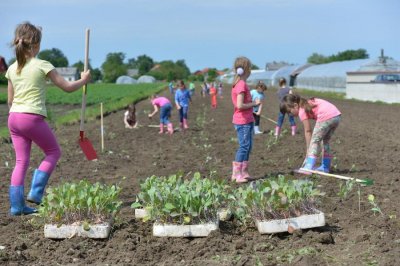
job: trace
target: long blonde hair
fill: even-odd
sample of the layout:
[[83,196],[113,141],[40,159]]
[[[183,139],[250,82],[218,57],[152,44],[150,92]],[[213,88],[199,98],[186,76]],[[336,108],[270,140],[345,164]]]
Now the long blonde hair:
[[[235,78],[234,76],[233,88],[241,78],[239,77],[245,74],[249,74],[251,71],[251,66],[252,66],[251,62],[248,58],[244,57],[239,57],[235,59],[234,66]],[[242,72],[244,73],[240,75],[239,76],[237,72],[239,68],[242,68],[244,72]]]
[[40,27],[37,27],[28,22],[23,23],[18,25],[15,31],[15,36],[13,41],[11,45],[15,47],[15,53],[18,65],[17,70],[17,74],[20,74],[27,61],[26,58],[29,53],[40,44],[42,35]]

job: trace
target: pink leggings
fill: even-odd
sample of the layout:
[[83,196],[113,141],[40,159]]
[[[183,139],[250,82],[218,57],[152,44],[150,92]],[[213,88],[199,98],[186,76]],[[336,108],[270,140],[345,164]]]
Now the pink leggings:
[[25,176],[29,166],[32,141],[39,146],[41,150],[45,153],[45,157],[38,168],[39,170],[47,173],[50,175],[54,169],[61,155],[61,151],[58,143],[52,131],[46,122],[43,116],[35,114],[25,113],[18,113],[10,112],[8,120],[8,126],[11,136],[16,156],[16,162],[11,179],[11,185],[16,186],[24,185]]

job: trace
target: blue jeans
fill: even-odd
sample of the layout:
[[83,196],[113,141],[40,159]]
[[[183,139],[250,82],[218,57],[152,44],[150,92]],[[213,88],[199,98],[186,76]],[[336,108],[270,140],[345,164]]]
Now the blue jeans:
[[181,106],[181,109],[179,109],[180,122],[182,123],[183,121],[183,119],[187,119],[188,117],[188,112],[189,106]]
[[[285,114],[284,114],[280,112],[279,113],[277,124],[278,127],[282,127],[283,121],[284,123]],[[288,115],[289,121],[291,126],[295,126],[296,125],[294,117],[292,115]]]
[[235,160],[237,162],[249,161],[249,156],[252,149],[253,141],[254,128],[254,124],[252,121],[251,123],[242,125],[234,125],[236,131],[239,144],[239,148],[236,153]]
[[166,125],[170,123],[169,120],[169,118],[171,114],[172,105],[170,104],[166,104],[162,106],[161,105],[160,112],[160,123]]

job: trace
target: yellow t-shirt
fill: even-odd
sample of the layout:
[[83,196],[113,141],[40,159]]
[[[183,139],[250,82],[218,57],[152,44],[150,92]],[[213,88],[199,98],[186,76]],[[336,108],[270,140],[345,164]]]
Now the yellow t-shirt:
[[26,64],[19,75],[17,73],[17,62],[13,63],[8,69],[6,74],[6,78],[11,81],[14,91],[14,96],[10,112],[29,113],[39,114],[47,117],[47,112],[45,104],[46,94],[46,76],[50,71],[54,69],[53,65],[47,61],[42,60],[35,58],[31,58]]

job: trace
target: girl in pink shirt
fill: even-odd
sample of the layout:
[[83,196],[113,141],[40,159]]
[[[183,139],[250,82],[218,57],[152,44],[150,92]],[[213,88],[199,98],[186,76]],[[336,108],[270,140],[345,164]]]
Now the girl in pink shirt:
[[234,107],[233,123],[236,130],[239,144],[239,148],[236,153],[235,161],[233,161],[232,180],[238,183],[242,183],[247,182],[250,177],[248,170],[248,162],[250,153],[252,148],[254,125],[253,109],[252,108],[259,105],[261,101],[252,102],[250,91],[246,83],[247,78],[250,76],[251,70],[251,61],[245,57],[240,57],[235,60],[234,65],[235,76],[231,93],[232,102]]
[[154,108],[154,110],[150,115],[149,113],[148,117],[151,118],[160,110],[160,126],[159,124],[160,129],[159,134],[165,133],[164,132],[164,125],[167,125],[167,129],[169,134],[173,134],[174,130],[173,131],[173,126],[169,119],[171,115],[172,105],[169,99],[168,99],[164,97],[159,97],[156,95],[152,95],[151,98],[151,102]]
[[[316,98],[305,99],[296,94],[288,94],[283,99],[280,106],[281,112],[291,114],[294,116],[298,116],[303,123],[304,126],[307,152],[307,156],[304,163],[302,169],[314,170],[322,171],[328,173],[330,170],[332,156],[329,142],[341,119],[341,112],[331,103],[325,100]],[[317,158],[321,152],[321,141],[323,145],[323,154],[322,165],[316,169],[314,168]],[[310,118],[316,121],[313,131],[311,128]],[[300,171],[301,173],[308,174],[312,174],[309,172]]]

